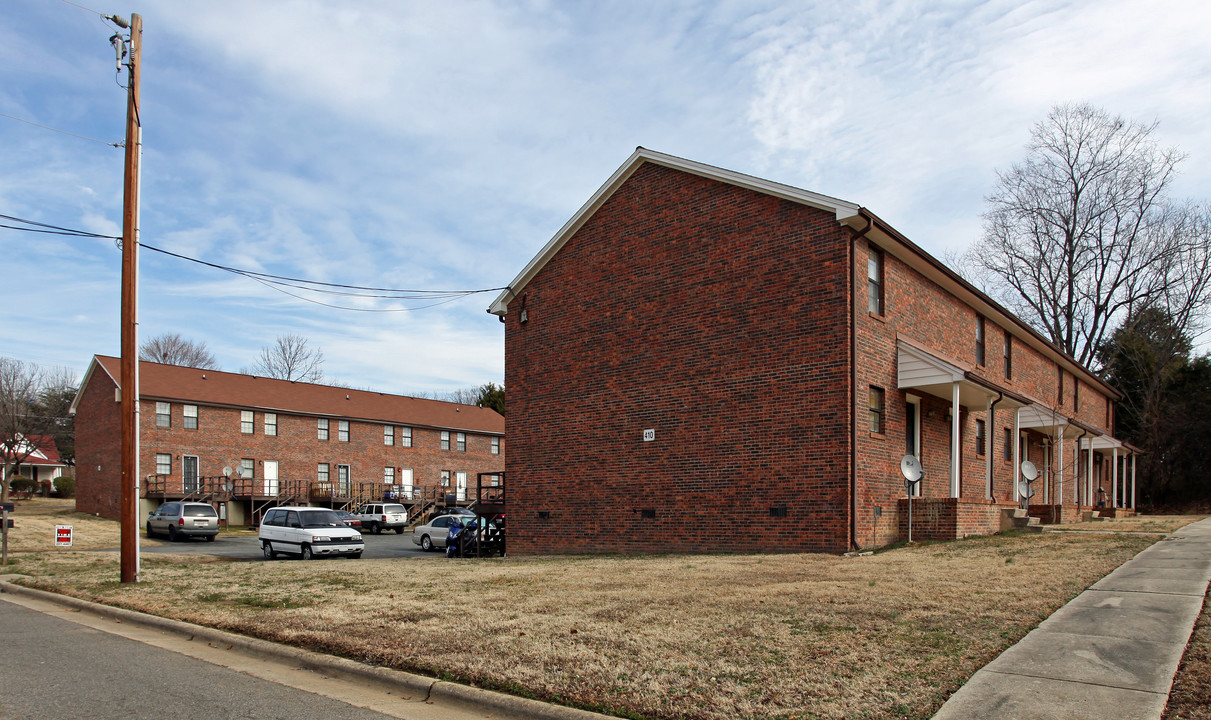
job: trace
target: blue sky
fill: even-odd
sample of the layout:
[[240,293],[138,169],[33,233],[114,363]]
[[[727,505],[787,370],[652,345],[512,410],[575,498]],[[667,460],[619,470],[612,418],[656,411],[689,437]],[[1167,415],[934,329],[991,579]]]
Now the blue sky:
[[[144,17],[142,242],[221,265],[327,282],[424,290],[489,289],[507,284],[638,145],[811,190],[865,205],[936,256],[963,250],[980,232],[980,213],[997,171],[1020,158],[1030,129],[1057,102],[1090,102],[1135,120],[1160,120],[1158,139],[1188,152],[1176,194],[1211,200],[1211,3],[1178,1],[902,2],[492,2],[369,0],[147,0],[135,6],[113,7],[80,1],[94,12]],[[444,392],[503,380],[503,326],[485,311],[495,292],[411,312],[354,312],[306,303],[240,277],[145,251],[141,258],[140,335],[175,332],[208,345],[224,370],[239,371],[279,334],[297,332],[325,351],[327,376],[340,383],[398,393]],[[0,230],[7,292],[0,310],[0,355],[83,371],[93,353],[118,354],[120,253],[112,242]],[[107,142],[122,140],[126,94],[115,82],[111,24],[63,0],[7,0],[0,35],[0,113]],[[0,214],[106,234],[121,234],[122,152],[112,147],[0,117]],[[421,304],[320,298],[377,310]]]

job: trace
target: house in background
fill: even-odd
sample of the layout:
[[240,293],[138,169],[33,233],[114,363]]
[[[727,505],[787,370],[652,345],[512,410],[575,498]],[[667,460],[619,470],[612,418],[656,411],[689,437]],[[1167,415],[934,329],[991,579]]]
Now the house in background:
[[[256,524],[268,508],[287,503],[342,508],[386,498],[406,505],[414,515],[445,502],[448,493],[460,504],[469,504],[482,474],[485,483],[498,484],[505,460],[504,418],[491,409],[440,401],[140,361],[139,448],[141,517],[164,500],[195,499],[214,503],[230,525]],[[77,509],[118,519],[120,512],[120,359],[94,356],[71,408],[75,418]]]
[[35,481],[39,486],[51,491],[55,490],[54,481],[63,476],[68,465],[61,458],[53,436],[47,435],[17,435],[11,454],[15,457],[24,457],[11,474]]
[[842,200],[639,148],[561,229],[488,309],[506,323],[506,361],[510,550],[514,552],[743,551],[838,551],[877,546],[906,537],[908,496],[900,461],[907,454],[918,458],[925,477],[913,490],[914,538],[951,538],[996,532],[1019,505],[1022,461],[1030,459],[1041,474],[1029,487],[1032,514],[1054,519],[1078,519],[1104,496],[1107,507],[1134,504],[1126,446],[1111,436],[1117,392],[1018,318],[864,208]]

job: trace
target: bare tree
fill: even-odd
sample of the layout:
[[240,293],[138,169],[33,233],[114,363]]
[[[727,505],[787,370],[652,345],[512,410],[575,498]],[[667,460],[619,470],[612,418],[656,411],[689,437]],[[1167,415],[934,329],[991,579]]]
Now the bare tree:
[[57,427],[56,419],[43,411],[39,404],[44,394],[48,389],[48,375],[36,365],[9,358],[0,357],[0,462],[0,501],[8,501],[9,483],[18,466],[39,449],[38,444],[42,436],[53,435]]
[[1097,350],[1126,318],[1150,307],[1161,307],[1167,316],[1183,320],[1182,333],[1201,324],[1208,302],[1211,254],[1207,239],[1207,208],[1172,202],[1167,195],[1183,155],[1173,148],[1160,148],[1152,137],[1157,124],[1145,125],[1125,120],[1088,105],[1064,105],[1053,108],[1048,117],[1033,128],[1025,160],[999,175],[984,218],[984,236],[964,255],[962,265],[976,282],[1084,365],[1097,360]]
[[251,370],[252,374],[285,380],[317,383],[323,381],[323,368],[324,356],[321,349],[311,347],[307,338],[294,334],[286,334],[278,337],[274,345],[264,347]]
[[215,370],[219,369],[217,361],[204,342],[199,342],[186,339],[176,333],[163,333],[145,341],[140,347],[139,354],[140,360],[172,365]]

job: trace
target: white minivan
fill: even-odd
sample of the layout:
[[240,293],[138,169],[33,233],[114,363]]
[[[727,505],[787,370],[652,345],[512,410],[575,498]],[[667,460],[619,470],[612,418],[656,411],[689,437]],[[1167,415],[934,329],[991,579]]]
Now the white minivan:
[[326,555],[341,555],[352,558],[360,558],[364,549],[364,542],[360,532],[347,526],[335,512],[329,509],[310,507],[278,507],[267,511],[260,525],[259,536],[264,555],[268,559],[275,559],[280,552],[298,555],[307,560]]

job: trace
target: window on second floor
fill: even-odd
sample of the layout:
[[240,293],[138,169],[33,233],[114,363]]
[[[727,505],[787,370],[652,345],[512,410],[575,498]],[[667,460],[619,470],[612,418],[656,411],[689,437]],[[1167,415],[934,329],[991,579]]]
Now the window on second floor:
[[456,436],[456,447],[457,451],[464,452],[466,451],[466,433],[459,432]]
[[241,411],[241,433],[246,434],[250,434],[254,433],[254,411]]
[[450,431],[441,431],[440,440],[440,448],[443,450],[450,450]]
[[400,447],[405,447],[409,448],[413,446],[412,427],[400,427]]
[[500,437],[491,437],[491,454],[496,455],[500,454]]
[[882,252],[872,246],[869,250],[868,261],[868,311],[873,314],[884,315],[884,257]]
[[976,360],[976,364],[981,367],[986,365],[986,322],[983,316],[977,317],[976,334],[976,346],[975,350]]
[[1004,375],[1007,380],[1011,380],[1013,376],[1012,374],[1013,362],[1013,336],[1009,331],[1005,331],[1004,336]]
[[170,403],[164,402],[156,402],[156,411],[155,418],[157,427],[170,427],[171,421],[171,407]]
[[194,430],[198,429],[198,405],[183,405],[183,428]]
[[277,436],[277,413],[264,413],[264,434],[267,436]]
[[349,442],[349,421],[345,420],[338,420],[338,441],[343,442]]
[[327,441],[329,438],[329,420],[326,418],[317,418],[317,436],[319,440]]
[[384,425],[383,432],[383,440],[385,446],[394,446],[395,442],[395,430],[394,426],[388,425]]

